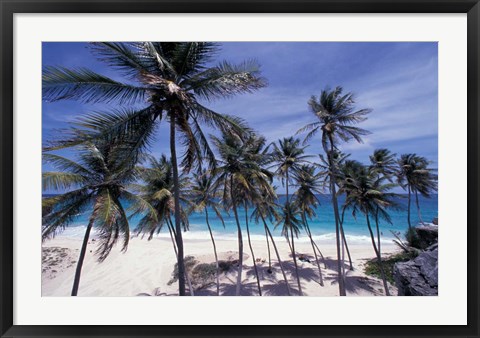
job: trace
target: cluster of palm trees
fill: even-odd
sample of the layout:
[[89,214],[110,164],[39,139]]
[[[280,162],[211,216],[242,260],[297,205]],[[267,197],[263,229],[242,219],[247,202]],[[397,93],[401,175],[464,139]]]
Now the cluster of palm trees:
[[[398,159],[386,149],[377,150],[371,157],[369,166],[351,160],[339,150],[339,144],[353,140],[359,142],[368,132],[355,125],[368,117],[369,109],[356,110],[352,93],[344,94],[341,87],[323,90],[319,97],[312,97],[308,104],[316,120],[298,131],[303,140],[294,136],[269,144],[240,118],[218,113],[204,106],[201,101],[252,92],[267,85],[253,60],[235,66],[224,61],[212,67],[212,58],[219,46],[212,43],[137,42],[133,43],[93,43],[92,51],[126,78],[123,83],[85,69],[45,68],[43,75],[43,98],[47,101],[70,99],[96,103],[100,102],[122,107],[106,112],[96,112],[83,117],[57,138],[45,144],[43,158],[60,171],[43,173],[43,188],[61,190],[62,194],[43,199],[43,239],[50,238],[72,223],[82,211],[92,210],[77,266],[72,294],[77,296],[83,260],[92,227],[98,229],[100,246],[97,251],[100,260],[105,259],[116,242],[122,239],[123,251],[127,248],[130,236],[131,216],[141,216],[135,231],[150,238],[167,227],[177,259],[179,296],[186,295],[186,283],[190,294],[194,294],[188,272],[185,268],[182,232],[189,229],[189,215],[193,212],[204,212],[216,261],[216,291],[220,295],[219,261],[210,219],[216,216],[224,225],[222,213],[233,213],[238,235],[238,261],[236,295],[241,294],[244,244],[242,230],[246,229],[259,295],[263,293],[251,239],[250,222],[263,223],[269,255],[269,272],[272,271],[270,244],[274,250],[284,279],[287,295],[293,294],[269,224],[280,228],[289,245],[295,268],[298,295],[302,295],[301,278],[298,269],[295,242],[303,229],[310,241],[318,270],[319,285],[324,285],[320,260],[325,259],[314,239],[308,221],[315,217],[319,194],[327,192],[331,195],[335,219],[339,295],[346,295],[344,253],[346,248],[353,269],[343,226],[344,213],[349,210],[355,217],[360,211],[365,217],[375,253],[381,266],[380,219],[390,223],[388,209],[396,207],[396,196],[390,191],[398,184],[408,192],[408,222],[411,227],[410,213],[411,195],[415,196],[420,218],[419,194],[427,197],[436,190],[436,176],[425,158],[412,154],[403,155]],[[164,123],[169,125],[170,154],[155,158],[148,154],[158,125]],[[308,143],[318,132],[323,152],[316,163],[305,152]],[[51,153],[65,148],[73,148],[78,152],[77,161]],[[274,178],[278,178],[287,191],[284,202],[277,196]],[[345,195],[345,202],[340,206],[337,198]],[[205,135],[210,128],[217,131],[215,135]],[[177,156],[178,145],[184,152],[181,157]],[[389,294],[384,275],[385,294]],[[376,239],[372,226],[373,221],[376,229]]]

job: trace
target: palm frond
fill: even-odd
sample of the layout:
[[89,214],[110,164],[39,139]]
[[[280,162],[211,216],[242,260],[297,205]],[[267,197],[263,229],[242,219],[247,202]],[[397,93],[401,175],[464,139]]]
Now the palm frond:
[[62,172],[43,172],[42,175],[42,191],[50,190],[54,190],[59,191],[79,187],[83,185],[88,182],[84,176],[78,174]]
[[123,74],[131,78],[138,79],[143,72],[155,72],[156,65],[153,61],[153,59],[142,56],[137,53],[136,46],[135,44],[112,42],[95,42],[90,44],[92,51],[97,55],[99,60],[104,62],[113,68],[118,70]]
[[52,102],[66,99],[77,100],[87,103],[97,103],[101,102],[105,103],[116,102],[123,104],[142,102],[148,93],[149,89],[144,87],[121,83],[87,69],[82,68],[73,70],[61,67],[46,67],[43,72],[42,79],[42,88],[44,101]]
[[232,65],[225,61],[214,67],[206,70],[189,79],[185,80],[184,85],[188,90],[192,90],[200,97],[207,100],[230,97],[230,96],[242,93],[250,93],[266,86],[268,81],[260,76],[259,66],[255,60],[249,60],[237,65]]

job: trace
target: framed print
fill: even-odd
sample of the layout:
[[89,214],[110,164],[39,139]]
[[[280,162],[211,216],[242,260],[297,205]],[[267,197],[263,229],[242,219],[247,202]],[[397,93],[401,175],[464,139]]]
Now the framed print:
[[1,237],[1,337],[52,336],[326,336],[478,336],[478,224],[479,1],[374,1],[249,2],[153,1],[141,2],[1,1],[2,45]]

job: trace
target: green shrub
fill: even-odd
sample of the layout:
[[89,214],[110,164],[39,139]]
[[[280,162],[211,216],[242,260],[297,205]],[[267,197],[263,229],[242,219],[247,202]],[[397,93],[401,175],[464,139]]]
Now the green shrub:
[[409,246],[414,248],[421,249],[422,249],[422,246],[421,241],[415,229],[413,227],[408,229],[407,230],[405,233],[405,238]]
[[[387,257],[382,259],[383,267],[385,272],[386,278],[390,283],[394,284],[393,272],[393,268],[395,263],[408,261],[415,258],[417,255],[417,253],[413,251],[412,252],[406,253],[404,252]],[[373,277],[382,278],[381,273],[377,259],[377,257],[366,262],[364,269],[365,274]]]

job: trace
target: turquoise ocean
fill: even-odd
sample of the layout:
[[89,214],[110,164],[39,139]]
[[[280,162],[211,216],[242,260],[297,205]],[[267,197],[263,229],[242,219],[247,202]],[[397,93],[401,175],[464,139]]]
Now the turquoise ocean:
[[[332,243],[335,238],[335,223],[333,209],[330,195],[319,195],[320,204],[316,211],[317,216],[308,221],[315,240],[319,242]],[[394,237],[392,231],[404,234],[408,226],[407,217],[407,196],[403,195],[396,200],[400,208],[389,210],[392,224],[380,220],[380,229],[382,233],[382,242],[389,243]],[[357,214],[356,220],[351,214],[350,210],[345,213],[344,228],[348,242],[354,244],[371,243],[365,217],[361,214]],[[213,210],[209,210],[209,221],[216,239],[237,239],[237,230],[233,213],[223,213],[225,228],[216,216]],[[187,239],[209,239],[209,235],[205,220],[204,212],[192,213],[189,218],[190,226],[189,230],[182,235]],[[438,195],[433,195],[429,198],[419,197],[422,220],[426,223],[431,223],[434,218],[438,216]],[[86,208],[75,220],[71,225],[62,232],[59,236],[76,237],[83,237],[91,208]],[[265,239],[263,224],[257,224],[249,218],[249,227],[253,239]],[[411,221],[413,226],[420,223],[414,199],[412,199]],[[274,236],[281,237],[281,225],[275,228],[275,223],[268,223]],[[242,227],[246,232],[245,221],[245,212],[244,208],[239,208],[239,215]],[[140,217],[133,217],[130,221],[131,230],[134,234]],[[168,228],[164,228],[157,237],[169,237]],[[298,238],[300,242],[309,240],[303,230]],[[285,196],[280,196],[278,203],[282,204],[285,200]],[[341,207],[343,200],[340,196],[339,204]]]

